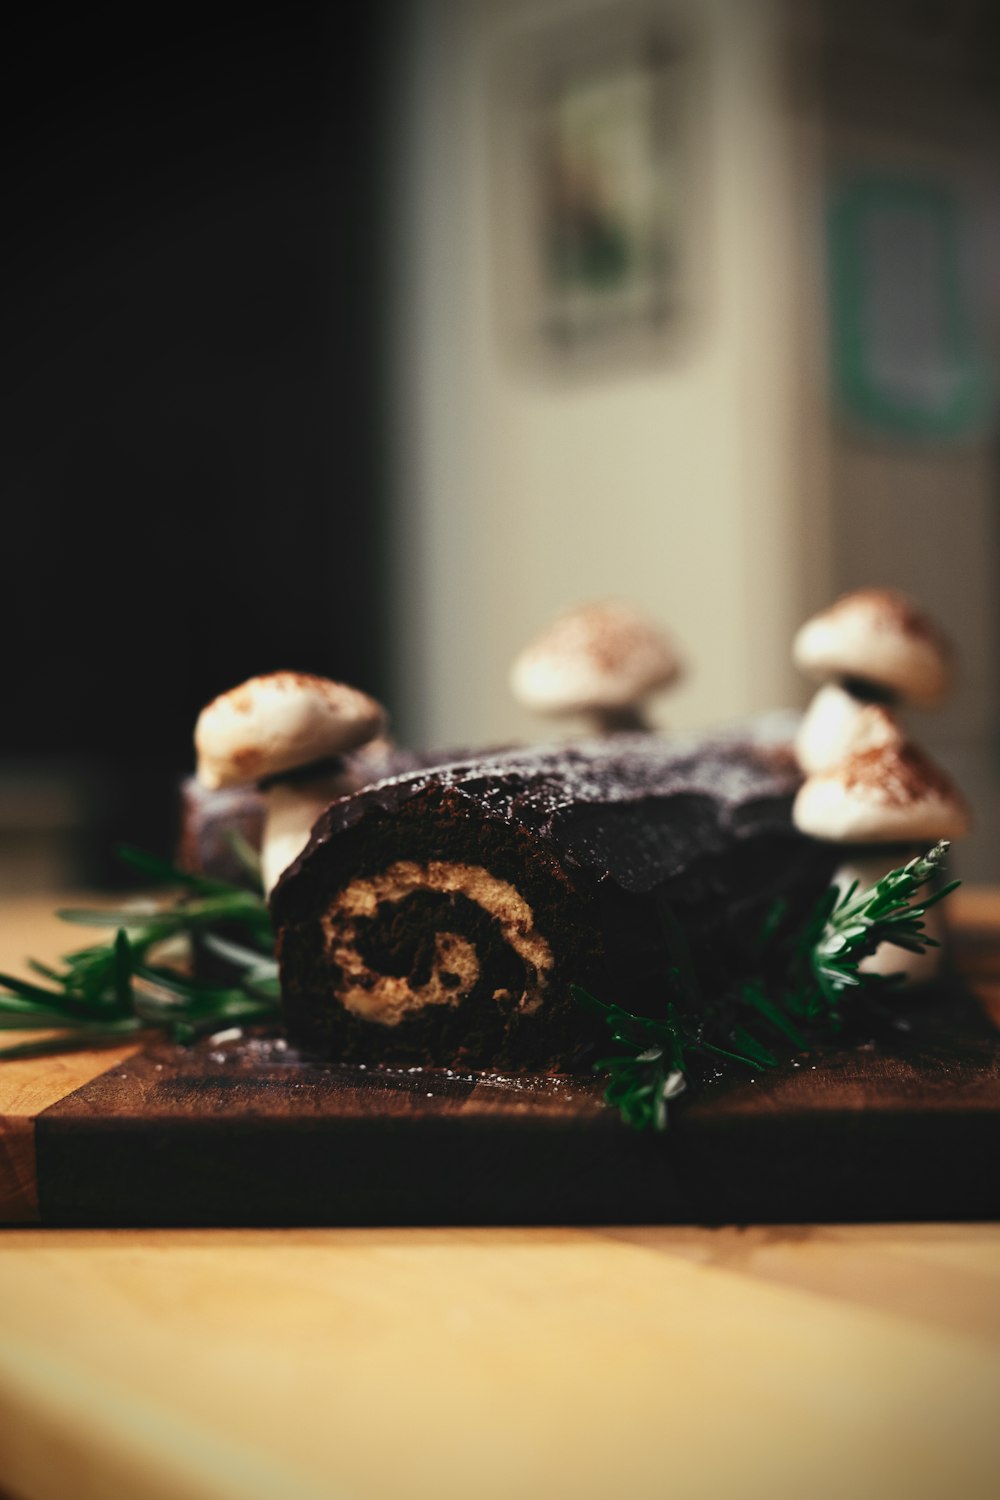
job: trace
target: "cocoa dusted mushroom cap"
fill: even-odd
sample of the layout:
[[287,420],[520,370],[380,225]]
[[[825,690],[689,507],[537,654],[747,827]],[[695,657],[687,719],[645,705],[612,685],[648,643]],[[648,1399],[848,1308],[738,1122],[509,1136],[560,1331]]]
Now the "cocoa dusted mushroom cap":
[[367,695],[347,685],[309,674],[283,671],[252,678],[215,699],[202,710],[195,728],[198,780],[210,789],[262,782],[352,750],[382,733],[387,719],[381,705]]
[[872,588],[849,593],[805,623],[797,633],[793,647],[794,660],[801,670],[818,681],[837,679],[860,698],[882,699],[929,707],[943,701],[952,687],[954,671],[952,647],[938,627],[908,596],[896,590]]
[[680,674],[680,664],[674,646],[666,634],[635,609],[619,603],[593,603],[563,613],[515,659],[510,676],[511,693],[523,707],[550,716],[586,715],[599,733],[649,728],[643,709],[648,697],[672,684]]
[[945,773],[926,754],[910,743],[890,743],[857,752],[830,770],[809,777],[800,788],[793,807],[793,821],[802,832],[824,841],[855,844],[918,844],[961,838],[968,830],[970,819],[966,803]]
[[903,743],[904,733],[894,714],[882,704],[861,701],[837,683],[827,683],[818,690],[803,717],[794,744],[796,757],[803,771],[808,775],[830,770],[854,753],[886,745]]

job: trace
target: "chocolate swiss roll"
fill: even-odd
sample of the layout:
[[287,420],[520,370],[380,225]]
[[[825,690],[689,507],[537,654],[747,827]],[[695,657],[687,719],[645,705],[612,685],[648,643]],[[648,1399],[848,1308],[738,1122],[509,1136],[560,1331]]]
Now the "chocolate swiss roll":
[[341,1061],[569,1071],[609,1045],[606,1025],[578,1002],[573,985],[646,1014],[662,1013],[670,968],[683,964],[711,994],[749,972],[764,916],[777,897],[804,917],[829,881],[836,851],[801,835],[790,822],[790,804],[801,779],[782,734],[771,725],[755,731],[669,738],[640,734],[462,760],[396,776],[332,802],[272,894],[286,1027],[293,1043]]

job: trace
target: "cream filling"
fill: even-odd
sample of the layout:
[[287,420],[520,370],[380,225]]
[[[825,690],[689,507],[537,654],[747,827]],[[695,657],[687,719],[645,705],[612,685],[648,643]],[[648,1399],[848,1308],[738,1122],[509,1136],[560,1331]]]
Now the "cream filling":
[[[342,1005],[360,1018],[391,1026],[429,1005],[459,1005],[480,977],[480,960],[471,942],[461,934],[443,930],[435,933],[435,956],[427,982],[415,987],[407,976],[387,975],[368,968],[357,949],[357,919],[372,918],[382,902],[397,902],[420,890],[463,894],[497,921],[504,939],[525,964],[528,979],[524,991],[516,1000],[516,1009],[528,1015],[539,1008],[554,961],[548,942],[534,928],[534,912],[515,887],[478,866],[461,863],[398,861],[378,875],[353,881],[339,894],[322,920],[328,954],[343,976],[336,995]],[[492,997],[497,1003],[514,999],[507,989],[496,989]],[[445,983],[444,975],[458,975],[458,983]]]

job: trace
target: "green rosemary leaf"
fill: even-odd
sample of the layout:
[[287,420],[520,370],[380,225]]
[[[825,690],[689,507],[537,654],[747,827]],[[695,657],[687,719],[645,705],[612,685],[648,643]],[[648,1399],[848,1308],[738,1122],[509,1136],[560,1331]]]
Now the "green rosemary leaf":
[[186,871],[165,860],[127,844],[117,846],[116,852],[119,858],[158,883],[181,886],[207,895],[225,893],[238,889],[225,882]]
[[[918,953],[933,944],[923,931],[922,918],[935,896],[916,902],[917,892],[935,876],[946,856],[949,845],[941,841],[925,854],[888,873],[868,890],[859,890],[855,884],[834,903],[814,941],[808,958],[814,980],[825,997],[834,1005],[842,990],[864,988],[865,978],[859,968],[861,961],[886,942]],[[945,889],[954,890],[958,882],[951,882]]]
[[744,1065],[753,1069],[776,1066],[777,1060],[769,1061],[760,1057],[755,1047],[746,1051],[735,1051],[730,1048],[725,1048],[703,1040],[700,1044],[701,1049],[709,1053]]
[[280,1009],[281,989],[277,973],[266,973],[262,971],[250,971],[242,978],[242,988],[248,996],[266,1003],[272,1013],[277,1014]]
[[652,1088],[652,1084],[646,1085],[637,1085],[630,1070],[619,1069],[612,1074],[604,1092],[604,1098],[608,1104],[619,1107],[627,1100],[635,1100]]
[[68,1017],[64,1011],[56,1009],[47,1010],[43,1007],[35,1006],[19,1009],[6,1005],[7,997],[0,999],[0,1030],[39,1030],[76,1028],[85,1026],[85,1022],[78,1022]]
[[[245,888],[188,876],[166,863],[133,850],[123,850],[125,857],[151,876],[181,886],[182,894],[172,903],[118,911],[67,909],[59,914],[71,923],[115,928],[114,940],[78,949],[64,957],[62,969],[29,960],[30,966],[47,984],[0,973],[0,1027],[7,1029],[60,1029],[68,1046],[72,1036],[88,1039],[128,1032],[150,1024],[167,1027],[174,1035],[215,1030],[219,1024],[276,1016],[280,1001],[270,915],[262,896]],[[223,955],[242,976],[232,987],[207,986],[162,962],[181,944],[180,961],[194,933],[204,941],[216,939]]]
[[29,957],[26,961],[27,965],[32,971],[40,976],[56,982],[60,982],[60,976],[57,970],[52,967]]
[[777,1065],[778,1060],[772,1052],[761,1044],[742,1027],[734,1027],[732,1034],[732,1045],[723,1046],[702,1038],[697,1045],[700,1050],[738,1062],[752,1068],[770,1068]]
[[611,1075],[603,1097],[610,1106],[617,1108],[624,1122],[632,1128],[662,1131],[667,1127],[667,1100],[683,1087],[683,1076],[677,1072],[667,1071],[666,1060],[661,1049],[653,1048],[635,1057],[618,1057],[603,1059],[594,1064],[595,1071],[606,1071]]
[[[86,1003],[94,1005],[116,1005],[118,993],[118,968],[121,961],[113,944],[102,944],[93,948],[79,951],[66,960],[66,970],[58,979],[66,994],[75,996]],[[130,943],[130,953],[134,955],[145,950],[141,944]]]
[[128,909],[124,908],[116,910],[94,909],[60,908],[54,913],[59,919],[69,924],[96,927],[103,927],[140,929],[149,925],[156,917],[150,910]]
[[133,954],[126,931],[120,928],[116,936],[114,944],[114,983],[115,995],[119,1008],[126,1013],[132,1008],[133,998],[131,978],[133,970]]
[[[48,988],[40,986],[19,977],[0,972],[0,984],[17,996],[29,1001],[46,1005],[52,1004],[62,998],[59,993]],[[9,999],[9,996],[0,996],[0,1004]]]
[[[0,1010],[12,1014],[43,1014],[47,1017],[53,1013],[60,1015],[62,1026],[72,1025],[75,1020],[100,1019],[104,1007],[75,993],[45,988],[11,975],[0,974],[0,983],[9,993],[0,993]],[[40,1025],[52,1024],[47,1018]]]
[[120,1043],[124,1037],[141,1032],[144,1024],[134,1017],[100,1026],[75,1028],[72,1032],[15,1044],[0,1049],[0,1060],[16,1060],[83,1050],[95,1049]]
[[168,1029],[174,1041],[188,1043],[219,1030],[267,1020],[274,1016],[273,1005],[253,1001],[246,997],[238,1000],[234,997],[223,1007],[202,1012],[187,1012],[168,1023]]
[[819,1040],[836,1035],[844,1023],[842,1005],[891,986],[896,977],[869,974],[861,968],[862,960],[886,942],[916,954],[938,944],[923,931],[924,912],[958,886],[955,880],[925,898],[916,896],[939,871],[949,846],[943,842],[863,890],[856,881],[843,891],[831,885],[797,933],[786,933],[787,907],[781,902],[771,903],[752,951],[770,978],[750,977],[735,996],[721,996],[712,1004],[705,1004],[686,940],[669,908],[663,908],[663,923],[670,940],[671,964],[664,976],[664,1012],[654,1019],[602,1001],[577,986],[572,989],[580,1002],[602,1015],[624,1055],[601,1059],[594,1068],[609,1075],[605,1098],[633,1128],[664,1128],[667,1100],[683,1086],[691,1057],[713,1055],[756,1069],[777,1067],[780,1057],[749,1028],[761,1022],[798,1051],[807,1051]]
[[778,1058],[770,1049],[760,1042],[742,1025],[733,1027],[732,1034],[733,1045],[738,1049],[738,1054],[749,1060],[752,1066],[775,1067],[778,1063]]
[[650,1048],[661,1050],[665,1055],[669,1069],[684,1071],[684,1049],[696,1045],[696,1032],[680,1019],[676,1008],[672,1003],[667,1003],[665,1018],[657,1019],[636,1015],[616,1005],[606,1005],[575,986],[570,987],[580,997],[587,995],[585,1002],[603,1014],[611,1031],[612,1039],[638,1053],[647,1052]]
[[263,893],[263,886],[260,855],[238,830],[229,830],[226,835],[226,839],[235,857],[253,883],[254,890]]
[[922,906],[925,911],[945,898],[961,885],[961,880],[956,879],[947,883],[936,891],[927,896],[922,899]]
[[759,983],[750,982],[744,985],[742,993],[744,1001],[758,1012],[762,1018],[800,1050],[806,1050],[808,1045],[800,1030],[780,1003],[768,999]]
[[187,1001],[207,1004],[224,1004],[227,998],[240,993],[237,987],[205,984],[182,975],[175,971],[162,966],[139,964],[135,970],[135,978]]
[[930,938],[924,935],[915,936],[906,931],[900,930],[894,932],[891,938],[886,937],[885,941],[891,941],[892,945],[901,949],[918,954],[923,953],[926,949],[940,946],[936,939]]
[[[262,955],[261,951],[208,931],[203,938],[203,944],[206,950],[236,967],[254,969],[262,966]],[[277,965],[274,959],[266,961],[277,973]]]

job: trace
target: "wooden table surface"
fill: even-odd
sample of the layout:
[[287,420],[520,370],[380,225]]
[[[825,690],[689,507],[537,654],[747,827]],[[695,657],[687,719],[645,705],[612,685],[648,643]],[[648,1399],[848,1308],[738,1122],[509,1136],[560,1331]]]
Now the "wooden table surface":
[[[683,1228],[135,1231],[8,1230],[0,1234],[0,1491],[31,1500],[202,1500],[257,1500],[491,1497],[714,1497],[994,1500],[1000,1482],[1000,1225],[928,1224],[704,1230]],[[44,958],[71,945],[44,900],[0,906],[0,967],[11,969],[28,952]],[[952,897],[955,924],[971,933],[1000,919],[1000,891],[971,891]],[[82,1080],[114,1059],[77,1054],[58,1063]],[[38,1092],[38,1073],[0,1073],[0,1088]]]

